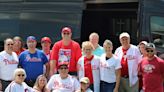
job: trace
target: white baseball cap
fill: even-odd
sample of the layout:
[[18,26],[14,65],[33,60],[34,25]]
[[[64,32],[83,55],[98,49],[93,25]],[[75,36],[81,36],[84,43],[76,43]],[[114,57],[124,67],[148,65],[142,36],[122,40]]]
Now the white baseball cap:
[[120,38],[124,37],[130,38],[130,35],[126,32],[124,32],[120,34],[119,38],[122,39]]
[[141,45],[142,44],[147,45],[149,43],[146,41],[142,41],[138,44]]
[[80,79],[80,82],[83,83],[87,84],[91,82],[90,81],[88,77],[84,77]]

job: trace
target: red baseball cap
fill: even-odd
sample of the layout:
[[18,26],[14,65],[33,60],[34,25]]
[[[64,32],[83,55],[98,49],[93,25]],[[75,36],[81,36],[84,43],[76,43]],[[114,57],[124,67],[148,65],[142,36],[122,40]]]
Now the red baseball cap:
[[43,42],[47,42],[51,43],[51,39],[48,37],[43,37],[41,40],[41,44]]
[[69,62],[66,62],[62,61],[64,62],[59,62],[58,65],[58,67],[63,66],[67,66],[68,68]]
[[66,32],[71,33],[72,33],[72,31],[70,27],[66,27],[62,28],[62,33]]

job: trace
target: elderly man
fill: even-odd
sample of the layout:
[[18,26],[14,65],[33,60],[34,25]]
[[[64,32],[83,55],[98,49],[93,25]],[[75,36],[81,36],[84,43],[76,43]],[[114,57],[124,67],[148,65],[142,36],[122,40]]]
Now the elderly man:
[[131,44],[130,43],[130,35],[126,32],[122,32],[124,33],[121,33],[119,37],[121,45],[123,45],[116,49],[115,54],[120,60],[122,68],[121,69],[121,76],[120,85],[119,92],[138,92],[138,75],[137,77],[138,70],[138,66],[139,62],[141,59],[141,54],[137,46],[135,46]]
[[80,84],[78,80],[74,77],[73,77],[67,73],[69,72],[68,67],[69,69],[68,64],[70,63],[66,62],[61,62],[59,63],[58,64],[58,70],[59,74],[56,74],[51,77],[46,87],[52,92],[74,92],[80,89]]
[[27,77],[26,77],[25,81],[28,85],[32,87],[34,84],[37,77],[41,74],[43,74],[43,68],[45,63],[47,68],[48,67],[48,63],[46,62],[48,62],[47,58],[44,53],[37,49],[36,48],[37,42],[35,37],[34,36],[30,36],[28,37],[27,38],[27,45],[28,49],[21,53],[19,57],[19,63],[18,67],[23,67],[21,68],[25,69],[26,73],[27,73]]
[[163,86],[164,70],[164,60],[161,59],[155,55],[156,52],[155,47],[153,43],[149,43],[147,44],[145,49],[147,53],[147,57],[142,59],[140,64],[139,67],[140,65],[139,72],[142,74],[143,78],[143,88],[144,92],[163,92]]
[[6,90],[5,89],[12,80],[14,78],[12,78],[14,71],[17,67],[18,63],[18,57],[16,53],[14,52],[13,51],[13,45],[14,43],[12,39],[11,38],[7,38],[4,42],[4,51],[0,52],[0,80],[2,84],[2,91]]
[[100,56],[104,53],[106,52],[104,51],[103,47],[98,44],[99,42],[99,35],[97,33],[93,32],[94,33],[91,33],[89,37],[89,41],[93,44],[94,48],[93,53],[95,55]]
[[79,44],[71,39],[72,35],[72,31],[70,27],[66,27],[62,28],[62,33],[61,31],[62,38],[63,39],[55,43],[52,49],[50,60],[50,76],[51,76],[56,72],[57,68],[59,62],[64,61],[69,62],[69,74],[77,76],[77,65],[76,67],[79,58],[83,55],[81,53],[81,49],[79,45]]

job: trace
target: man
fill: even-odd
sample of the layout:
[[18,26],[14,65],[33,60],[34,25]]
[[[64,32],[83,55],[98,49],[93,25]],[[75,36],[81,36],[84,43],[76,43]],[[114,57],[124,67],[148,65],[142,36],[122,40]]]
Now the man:
[[146,46],[147,57],[142,59],[141,61],[139,70],[141,71],[138,71],[142,74],[143,78],[143,88],[144,92],[163,92],[163,86],[164,70],[164,60],[161,59],[155,55],[156,51],[155,49],[155,45],[152,43],[148,43]]
[[25,69],[26,73],[27,73],[27,77],[26,77],[25,81],[28,85],[32,87],[34,84],[36,79],[39,75],[43,74],[43,68],[44,64],[46,64],[46,68],[48,67],[48,63],[46,62],[48,62],[47,58],[44,53],[37,49],[36,48],[37,42],[35,37],[34,36],[30,36],[28,37],[27,38],[27,45],[28,49],[21,53],[19,57],[19,63],[18,67],[23,67],[21,68]]
[[128,33],[124,32],[122,33],[121,33],[119,37],[121,45],[123,45],[116,49],[115,54],[120,60],[122,68],[121,69],[121,76],[120,85],[119,92],[138,92],[138,75],[137,77],[138,70],[138,66],[139,62],[141,59],[141,54],[137,46],[135,46],[131,44],[130,43],[130,35]]
[[95,55],[100,56],[104,53],[106,52],[104,51],[103,47],[98,44],[99,42],[99,35],[98,34],[94,32],[95,33],[91,33],[89,37],[89,41],[93,44],[94,48],[93,53]]
[[[48,61],[50,60],[50,56],[51,50],[50,51],[51,43],[51,39],[48,37],[43,37],[41,40],[41,44],[43,53],[45,54],[48,60]],[[46,73],[46,71],[47,71],[48,74],[49,72],[49,67],[48,66],[47,68],[47,69],[46,68],[44,65],[44,73]],[[49,62],[48,63],[48,65],[49,66]],[[49,75],[47,75],[47,76],[48,76]]]
[[14,52],[13,51],[13,47],[14,41],[10,38],[6,38],[8,39],[4,40],[4,51],[0,52],[0,81],[2,84],[1,83],[2,87],[2,90],[3,92],[8,85],[12,81],[13,77],[12,78],[15,69],[17,68],[18,62],[18,57],[16,53]]
[[50,90],[48,91],[55,92],[74,92],[80,89],[80,85],[78,81],[75,77],[73,77],[67,73],[69,72],[68,67],[69,69],[68,64],[70,63],[66,62],[61,62],[59,63],[58,64],[58,68],[59,66],[58,70],[59,74],[56,74],[52,76],[47,84],[46,88]]
[[49,61],[50,55],[50,51],[51,43],[51,39],[48,37],[43,37],[41,40],[42,51],[44,52],[48,59]]
[[69,62],[69,74],[77,76],[77,65],[78,59],[82,56],[81,52],[81,48],[80,48],[79,44],[71,39],[72,35],[72,31],[71,28],[67,27],[64,27],[62,30],[61,36],[62,34],[62,40],[59,41],[55,43],[52,49],[50,60],[50,76],[51,76],[56,72],[57,68],[59,62],[64,61]]

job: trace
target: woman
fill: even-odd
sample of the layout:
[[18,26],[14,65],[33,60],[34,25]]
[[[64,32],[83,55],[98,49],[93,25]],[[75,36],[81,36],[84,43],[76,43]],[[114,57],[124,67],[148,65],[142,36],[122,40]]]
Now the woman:
[[46,87],[47,81],[47,80],[45,76],[43,75],[39,75],[37,78],[33,88],[35,92],[50,92],[46,89],[45,85]]
[[[138,46],[140,51],[142,55],[142,59],[143,58],[147,57],[147,53],[145,48],[148,43],[145,41],[141,41]],[[143,84],[142,75],[140,73],[140,71],[138,75],[140,76],[138,76],[139,78],[139,92],[143,92],[142,88]]]
[[79,79],[83,78],[84,77],[88,77],[90,81],[90,89],[94,91],[95,92],[100,92],[100,72],[99,68],[100,64],[100,60],[99,57],[96,56],[92,54],[92,52],[94,48],[91,42],[87,41],[82,43],[82,49],[84,54],[85,55],[81,57],[78,61],[78,66],[77,64],[78,71],[78,75]]
[[115,55],[114,56],[112,52],[113,48],[113,45],[111,41],[109,40],[105,40],[103,45],[104,51],[105,49],[105,54],[102,55],[100,59],[100,80],[101,78],[100,87],[101,91],[99,92],[118,92],[119,85],[120,81],[121,66],[120,62]]
[[34,92],[33,89],[28,86],[24,81],[26,77],[26,74],[24,69],[20,68],[19,68],[15,70],[14,73],[14,79],[8,86],[5,90],[5,92]]
[[145,41],[141,41],[138,46],[140,51],[142,55],[142,59],[143,58],[147,56],[147,51],[146,53],[145,47],[148,43]]
[[16,35],[13,39],[14,43],[13,49],[15,53],[16,51],[16,53],[19,57],[19,54],[25,50],[25,48],[23,48],[23,41],[21,37],[17,36]]

